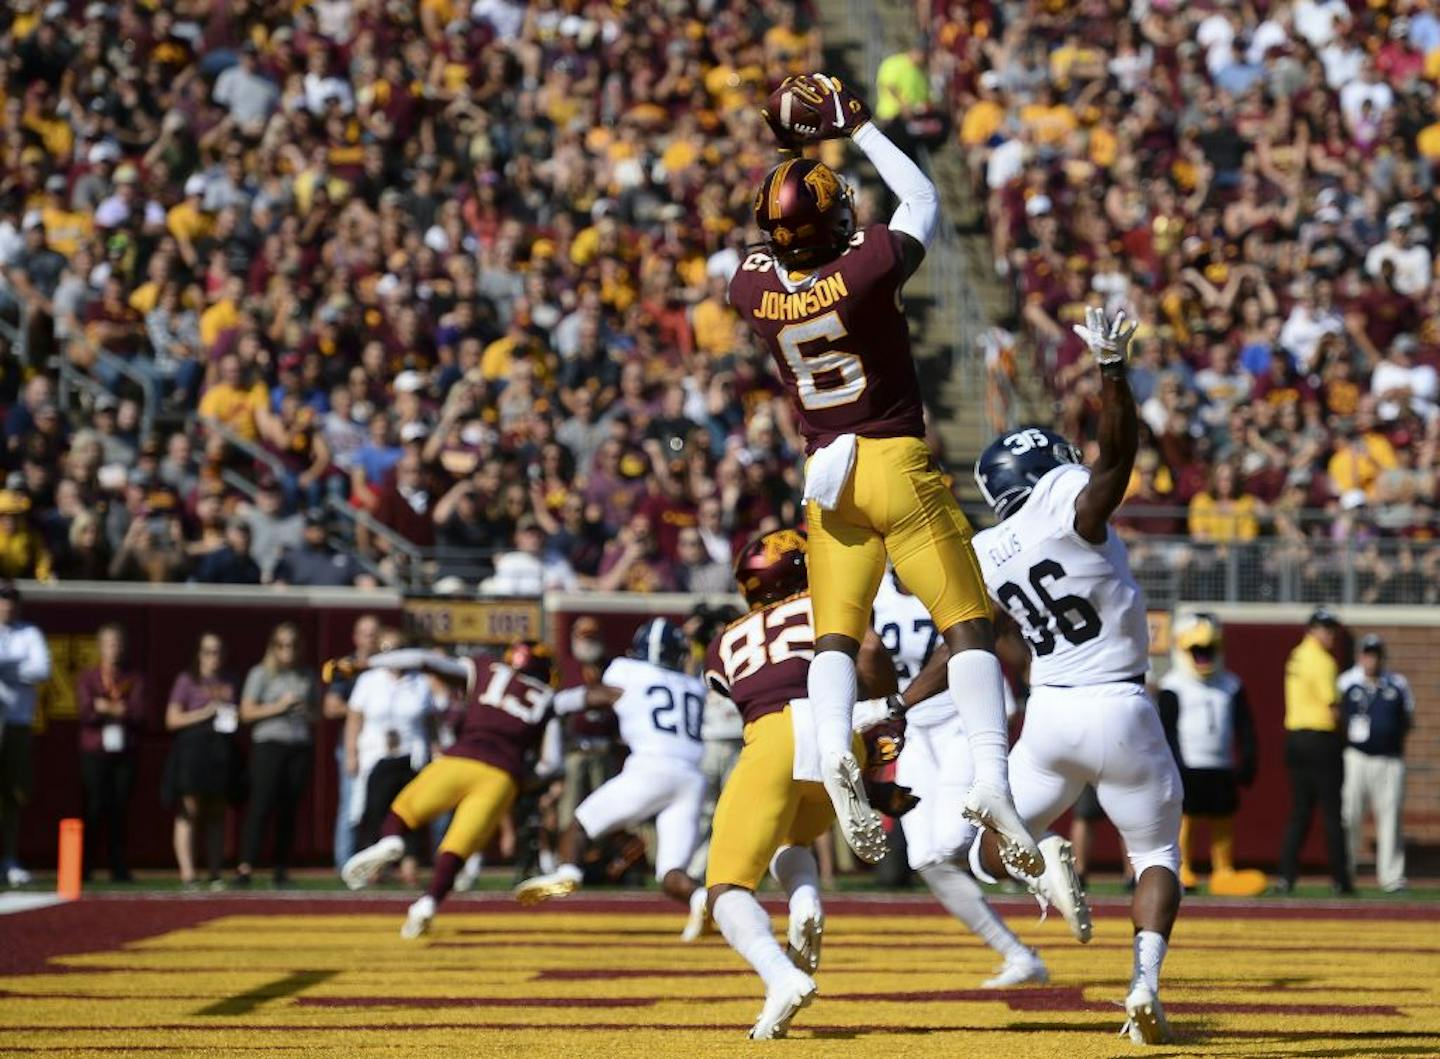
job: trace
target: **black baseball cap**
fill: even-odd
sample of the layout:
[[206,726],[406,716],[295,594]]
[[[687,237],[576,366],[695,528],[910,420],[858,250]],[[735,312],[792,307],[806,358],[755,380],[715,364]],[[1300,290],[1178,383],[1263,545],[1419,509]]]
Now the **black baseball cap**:
[[1319,607],[1313,611],[1307,624],[1312,627],[1319,626],[1335,629],[1341,628],[1342,624],[1338,617],[1326,607]]
[[1368,634],[1360,641],[1359,650],[1362,653],[1374,653],[1383,654],[1385,651],[1385,646],[1383,640],[1379,635],[1373,634]]

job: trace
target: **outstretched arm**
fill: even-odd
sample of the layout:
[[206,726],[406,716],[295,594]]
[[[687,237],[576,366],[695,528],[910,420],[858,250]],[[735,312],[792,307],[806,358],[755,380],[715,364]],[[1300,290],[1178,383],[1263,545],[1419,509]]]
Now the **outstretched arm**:
[[872,122],[867,121],[852,134],[853,141],[864,153],[891,192],[899,199],[899,204],[889,223],[889,228],[901,236],[904,259],[904,278],[908,279],[919,267],[936,229],[939,217],[939,199],[934,185],[919,167]]
[[1093,544],[1103,544],[1107,538],[1108,520],[1123,500],[1128,486],[1138,445],[1138,414],[1128,380],[1128,345],[1137,325],[1133,320],[1127,323],[1123,309],[1111,323],[1101,308],[1087,308],[1087,325],[1075,327],[1076,333],[1084,340],[1100,366],[1101,382],[1101,411],[1098,429],[1099,457],[1091,472],[1091,479],[1075,500],[1075,528],[1082,538]]

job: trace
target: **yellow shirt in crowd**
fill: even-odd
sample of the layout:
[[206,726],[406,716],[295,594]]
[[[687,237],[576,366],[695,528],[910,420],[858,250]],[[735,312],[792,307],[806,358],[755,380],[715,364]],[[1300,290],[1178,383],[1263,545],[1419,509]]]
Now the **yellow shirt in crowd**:
[[1335,732],[1336,723],[1334,706],[1338,700],[1338,666],[1334,657],[1312,634],[1307,634],[1288,657],[1285,672],[1285,729]]
[[207,390],[201,399],[198,409],[200,416],[215,419],[246,440],[254,441],[258,436],[256,414],[264,408],[268,400],[268,393],[264,384],[258,383],[248,389],[220,383]]

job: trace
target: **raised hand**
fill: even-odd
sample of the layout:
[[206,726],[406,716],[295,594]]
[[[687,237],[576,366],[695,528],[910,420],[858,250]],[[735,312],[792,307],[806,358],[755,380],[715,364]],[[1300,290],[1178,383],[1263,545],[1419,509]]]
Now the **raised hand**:
[[1130,340],[1138,326],[1137,321],[1127,321],[1124,309],[1118,312],[1111,322],[1102,308],[1086,307],[1086,325],[1073,325],[1073,331],[1086,345],[1101,367],[1125,364],[1128,360]]

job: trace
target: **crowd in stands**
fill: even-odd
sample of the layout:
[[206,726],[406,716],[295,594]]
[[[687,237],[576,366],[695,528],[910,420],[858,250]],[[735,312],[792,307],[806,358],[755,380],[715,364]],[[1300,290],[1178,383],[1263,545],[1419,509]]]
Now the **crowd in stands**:
[[[1310,556],[1350,545],[1373,557],[1360,589],[1374,600],[1422,599],[1435,580],[1436,509],[1440,448],[1440,292],[1433,251],[1440,226],[1434,165],[1440,158],[1440,19],[1426,0],[1373,4],[1312,0],[1181,5],[1162,0],[1000,3],[937,0],[920,6],[933,31],[932,86],[953,108],[977,195],[985,200],[996,271],[1014,294],[1014,330],[990,335],[991,370],[1007,387],[1025,373],[1047,381],[1062,431],[1092,437],[1099,383],[1071,329],[1094,298],[1138,316],[1141,326],[1132,383],[1140,406],[1143,446],[1123,524],[1128,535],[1179,534],[1219,545],[1275,537],[1270,554]],[[1323,564],[1298,575],[1320,599],[1341,574]]]
[[[179,0],[169,3],[15,0],[0,15],[5,140],[0,145],[0,381],[7,488],[0,493],[0,575],[230,583],[353,584],[399,576],[421,554],[443,587],[515,593],[545,586],[641,590],[727,587],[733,545],[795,513],[798,436],[778,387],[725,301],[725,284],[749,238],[750,190],[776,156],[756,106],[783,76],[819,68],[818,40],[804,4],[638,0],[629,4],[438,0],[409,4],[366,0]],[[361,514],[357,540],[336,549],[337,508]]]

